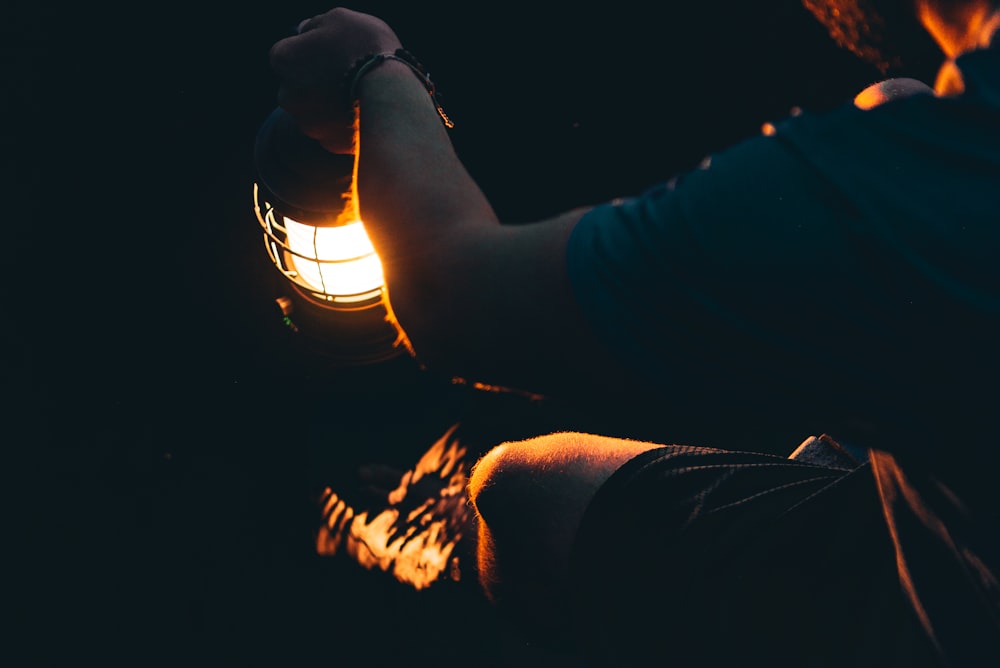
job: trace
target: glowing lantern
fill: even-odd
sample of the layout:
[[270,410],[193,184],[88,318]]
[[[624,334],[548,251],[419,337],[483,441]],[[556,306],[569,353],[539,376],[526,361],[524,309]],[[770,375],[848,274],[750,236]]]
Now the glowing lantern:
[[288,293],[275,299],[286,324],[335,361],[344,364],[364,364],[394,357],[405,349],[396,345],[398,330],[389,322],[381,264],[359,217],[353,191],[354,155],[333,155],[299,131],[292,117],[277,107],[258,130],[254,156],[258,176],[253,191],[254,207],[269,257],[284,278]]

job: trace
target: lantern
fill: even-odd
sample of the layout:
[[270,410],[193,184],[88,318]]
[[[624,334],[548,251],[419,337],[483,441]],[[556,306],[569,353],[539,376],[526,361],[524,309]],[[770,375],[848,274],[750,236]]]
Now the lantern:
[[406,349],[397,345],[398,331],[390,321],[381,264],[362,223],[353,197],[354,155],[334,155],[300,132],[293,118],[279,107],[270,114],[257,133],[254,155],[257,177],[253,187],[254,208],[267,254],[282,278],[283,293],[275,299],[281,318],[294,333],[337,364],[352,365],[372,363],[395,357]]

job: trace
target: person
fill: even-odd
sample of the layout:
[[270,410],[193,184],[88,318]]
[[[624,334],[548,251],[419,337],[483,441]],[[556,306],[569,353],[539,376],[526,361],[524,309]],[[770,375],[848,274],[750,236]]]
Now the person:
[[814,425],[814,435],[788,456],[744,450],[738,442],[710,448],[583,432],[556,432],[495,446],[477,462],[468,487],[479,520],[478,573],[485,595],[520,622],[529,638],[578,651],[582,665],[721,665],[735,662],[776,666],[1000,666],[1000,562],[993,426],[1000,331],[1000,4],[994,0],[805,0],[806,7],[841,45],[881,65],[892,59],[878,29],[925,30],[941,49],[942,65],[932,87],[907,78],[881,82],[833,110],[792,115],[766,132],[711,155],[702,165],[632,196],[578,208],[529,224],[504,224],[455,152],[432,82],[389,24],[374,16],[339,7],[309,19],[270,49],[271,64],[281,79],[277,101],[328,151],[356,155],[356,200],[383,264],[389,302],[406,346],[429,369],[503,387],[574,396],[612,392],[617,387],[648,387],[670,416],[703,405],[724,416],[731,407]]

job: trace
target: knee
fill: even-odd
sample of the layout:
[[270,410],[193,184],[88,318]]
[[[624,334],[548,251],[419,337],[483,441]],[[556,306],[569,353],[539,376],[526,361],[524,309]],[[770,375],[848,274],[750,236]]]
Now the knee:
[[489,599],[517,617],[527,628],[547,637],[557,637],[566,630],[555,620],[567,620],[573,587],[570,559],[577,529],[594,493],[624,461],[654,445],[575,432],[558,432],[521,441],[503,443],[490,450],[473,466],[468,483],[468,496],[478,517],[477,567],[480,583]]
[[486,549],[501,554],[507,562],[547,564],[555,554],[561,554],[571,537],[568,532],[575,529],[575,522],[568,521],[567,515],[573,515],[567,507],[575,502],[571,492],[576,478],[567,462],[575,458],[574,451],[578,438],[572,433],[558,433],[498,445],[481,457],[472,468],[468,484],[468,496],[478,517],[481,538],[480,557]]
[[[565,467],[559,465],[557,461],[574,458],[571,453],[578,436],[572,433],[555,433],[524,440],[499,444],[483,455],[473,466],[468,483],[468,495],[481,520],[488,522],[502,522],[503,518],[519,511],[527,511],[530,506],[538,503],[541,490],[535,485],[541,478],[549,476],[556,469],[565,472]],[[552,489],[548,486],[542,489]]]
[[536,641],[545,644],[560,637],[565,630],[555,620],[566,619],[565,544],[572,536],[565,534],[565,523],[554,512],[553,488],[541,482],[553,449],[558,449],[568,436],[560,434],[501,444],[490,450],[477,461],[470,474],[467,493],[478,517],[477,566],[479,582],[486,596]]
[[508,525],[516,518],[518,531],[545,535],[565,538],[566,530],[575,530],[576,524],[594,493],[621,464],[643,451],[657,446],[653,444],[575,432],[558,432],[521,441],[503,443],[490,450],[473,466],[468,484],[468,495],[482,522],[487,522],[496,534],[506,534]]
[[498,531],[504,534],[503,528],[511,515],[518,513],[512,503],[517,500],[517,488],[523,484],[522,477],[531,475],[531,462],[524,452],[530,446],[528,441],[502,443],[489,450],[472,467],[468,483],[468,496],[481,524],[487,524],[494,533]]
[[[508,457],[509,444],[505,443],[494,447],[482,456],[472,467],[468,482],[468,496],[474,507],[481,517],[484,515],[482,505],[489,507],[488,501],[490,494],[495,495],[497,486],[502,484],[502,471],[506,468],[505,461]],[[486,494],[486,490],[492,491]]]

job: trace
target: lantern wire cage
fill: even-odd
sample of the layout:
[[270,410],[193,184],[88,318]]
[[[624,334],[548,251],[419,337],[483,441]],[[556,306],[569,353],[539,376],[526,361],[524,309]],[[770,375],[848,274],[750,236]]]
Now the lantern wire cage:
[[265,197],[259,185],[254,183],[254,211],[264,234],[264,242],[269,258],[282,275],[312,298],[331,308],[339,310],[356,310],[370,307],[382,302],[384,286],[381,263],[360,221],[331,226],[314,226],[281,214]]

